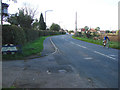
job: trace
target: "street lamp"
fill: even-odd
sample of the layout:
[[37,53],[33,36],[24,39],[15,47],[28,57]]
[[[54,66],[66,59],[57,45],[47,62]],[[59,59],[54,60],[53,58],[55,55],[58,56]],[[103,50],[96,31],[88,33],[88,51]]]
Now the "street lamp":
[[[45,13],[45,24],[46,22],[46,13],[49,11],[54,11],[52,10],[46,10]],[[46,25],[47,27],[47,24]]]

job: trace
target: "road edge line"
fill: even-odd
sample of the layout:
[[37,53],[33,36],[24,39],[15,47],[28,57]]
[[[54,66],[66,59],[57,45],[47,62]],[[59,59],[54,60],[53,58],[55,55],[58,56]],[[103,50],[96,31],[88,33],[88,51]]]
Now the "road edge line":
[[55,51],[51,54],[55,54],[56,53],[58,49],[54,43],[53,42],[51,38],[50,37],[50,42],[51,42],[55,49]]

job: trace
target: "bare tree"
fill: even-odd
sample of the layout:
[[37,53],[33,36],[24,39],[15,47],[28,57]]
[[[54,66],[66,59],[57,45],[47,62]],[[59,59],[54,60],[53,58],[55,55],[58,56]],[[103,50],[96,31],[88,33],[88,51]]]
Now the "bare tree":
[[32,18],[36,17],[34,16],[37,15],[37,8],[32,7],[30,4],[24,3],[23,7],[20,9],[24,10],[24,13],[31,16]]

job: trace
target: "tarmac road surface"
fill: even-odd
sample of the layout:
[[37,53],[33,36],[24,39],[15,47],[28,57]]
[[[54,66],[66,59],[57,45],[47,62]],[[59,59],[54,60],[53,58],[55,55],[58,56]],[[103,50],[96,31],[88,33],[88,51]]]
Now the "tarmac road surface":
[[7,61],[3,61],[2,68],[3,66],[3,87],[9,87],[14,86],[20,88],[117,88],[118,86],[118,51],[117,49],[107,48],[102,47],[102,46],[78,40],[72,38],[71,35],[60,35],[56,36],[48,37],[44,42],[44,49],[42,53],[42,57],[38,58],[31,59],[25,60]]

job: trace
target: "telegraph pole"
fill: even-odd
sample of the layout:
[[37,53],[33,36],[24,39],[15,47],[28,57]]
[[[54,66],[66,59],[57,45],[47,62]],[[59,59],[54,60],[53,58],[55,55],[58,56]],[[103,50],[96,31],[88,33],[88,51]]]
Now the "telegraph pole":
[[75,34],[77,31],[77,11],[76,13],[75,17],[76,15],[75,20]]

